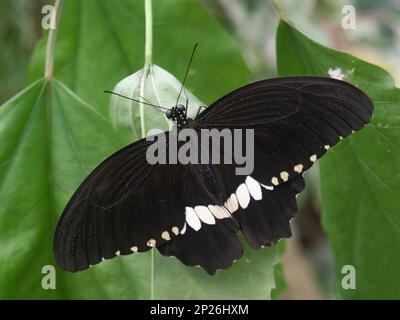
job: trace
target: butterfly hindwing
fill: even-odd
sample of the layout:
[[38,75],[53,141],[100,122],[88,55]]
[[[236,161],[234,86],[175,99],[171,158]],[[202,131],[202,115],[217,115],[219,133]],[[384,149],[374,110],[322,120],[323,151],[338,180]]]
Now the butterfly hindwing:
[[268,246],[275,243],[282,238],[289,238],[291,235],[290,222],[297,212],[296,195],[304,189],[304,180],[300,175],[279,186],[271,190],[262,187],[262,198],[259,200],[252,199],[247,208],[243,209],[239,207],[238,211],[234,214],[234,218],[238,221],[241,230],[249,244],[255,249],[259,249],[264,246]]
[[[187,223],[183,234],[161,245],[158,249],[163,255],[176,257],[185,264],[191,266],[201,266],[212,276],[218,269],[226,269],[243,254],[243,249],[240,241],[237,236],[239,230],[243,233],[246,239],[253,248],[258,249],[264,246],[274,244],[280,239],[291,237],[291,232],[289,223],[297,211],[296,195],[304,189],[304,181],[301,175],[271,190],[262,187],[255,179],[247,177],[236,189],[222,208],[217,205],[208,205],[204,203],[200,206],[186,208],[190,213],[202,217],[202,211],[217,212],[215,220],[212,224],[204,223],[199,217],[199,223],[191,226]],[[243,192],[248,192],[247,207],[243,203]],[[257,183],[261,197],[256,196],[255,185]],[[247,190],[241,191],[247,185]]]

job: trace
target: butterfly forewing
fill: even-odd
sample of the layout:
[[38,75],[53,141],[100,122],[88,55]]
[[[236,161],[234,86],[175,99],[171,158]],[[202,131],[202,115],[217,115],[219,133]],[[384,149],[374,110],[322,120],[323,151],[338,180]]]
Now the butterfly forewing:
[[263,183],[272,184],[282,183],[286,180],[303,172],[307,169],[331,147],[341,139],[362,128],[371,118],[373,107],[371,100],[361,91],[355,87],[343,81],[319,77],[288,77],[260,81],[241,88],[221,98],[200,114],[197,120],[199,128],[253,128],[255,135],[255,162],[265,167],[266,172]]

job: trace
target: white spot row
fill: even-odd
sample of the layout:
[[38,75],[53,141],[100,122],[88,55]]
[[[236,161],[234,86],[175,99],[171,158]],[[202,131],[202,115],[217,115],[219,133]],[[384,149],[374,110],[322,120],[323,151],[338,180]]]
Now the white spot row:
[[[169,232],[166,230],[161,233],[161,238],[167,241],[171,240],[171,236]],[[146,243],[148,247],[155,247],[157,242],[155,239],[151,238]],[[175,235],[179,235],[179,228],[176,226],[175,226],[171,228],[171,232]],[[133,246],[130,248],[130,252],[131,251],[134,253],[138,252],[138,248],[137,246]],[[118,256],[122,253],[118,249],[115,253],[116,256]],[[186,224],[185,224],[181,232],[182,235],[184,233],[186,228]],[[106,258],[102,257],[102,261],[106,260],[104,259]]]
[[253,178],[247,175],[245,182],[239,185],[235,192],[231,194],[224,204],[224,206],[215,205],[188,207],[185,210],[186,222],[190,227],[196,231],[200,230],[202,223],[211,225],[216,223],[216,219],[222,219],[231,217],[231,214],[238,210],[239,206],[244,209],[247,208],[252,198],[257,201],[262,199],[262,186],[268,190],[272,190],[273,186],[266,186],[261,184]]
[[[282,171],[280,174],[280,177],[284,183],[285,182],[289,180],[289,178],[290,174],[286,171]],[[293,167],[293,171],[300,174],[301,173],[303,172],[304,167],[302,164],[298,164]],[[272,185],[275,186],[279,185],[279,179],[276,177],[272,177],[271,180]],[[312,162],[316,161],[317,157],[315,154],[310,157],[310,161]]]
[[[167,241],[171,240],[171,235],[169,231],[167,230],[166,230],[161,233],[161,239],[163,239]],[[150,247],[155,247],[157,242],[155,239],[152,238],[147,241],[147,246]],[[176,236],[179,235],[179,228],[176,226],[175,226],[171,228],[171,232]],[[137,252],[137,247],[133,247],[132,246],[131,251],[136,252]]]
[[[215,219],[222,219],[231,217],[231,214],[238,210],[239,206],[243,209],[247,208],[252,198],[257,201],[262,199],[262,187],[268,190],[273,190],[275,186],[279,185],[279,181],[277,177],[272,177],[271,182],[273,186],[263,185],[250,176],[247,176],[244,183],[240,184],[235,193],[232,193],[223,206],[215,205],[189,207],[185,207],[185,212],[186,222],[180,232],[177,226],[172,227],[171,231],[175,235],[184,234],[186,231],[186,223],[196,231],[201,230],[201,222],[211,225],[216,223]],[[171,234],[166,230],[161,233],[161,238],[167,241],[171,240]],[[289,173],[283,170],[280,174],[280,178],[285,182],[289,180]],[[302,164],[296,164],[293,169],[294,172],[301,173],[304,168]],[[147,246],[152,247],[156,247],[156,240],[152,238],[147,241]],[[310,155],[310,162],[315,162],[317,159],[317,154]],[[133,246],[129,249],[134,253],[138,252],[138,246]],[[116,257],[120,255],[120,250],[115,252]],[[329,150],[329,145],[325,145],[325,149]],[[106,259],[102,258],[102,262]]]
[[[290,175],[287,171],[284,171],[280,172],[280,177],[283,182],[285,182],[289,180]],[[303,172],[304,168],[303,164],[298,164],[293,167],[293,171],[299,174]],[[272,177],[271,180],[272,185],[275,186],[279,185],[280,182],[279,181],[278,177]],[[317,156],[318,155],[314,154],[309,157],[311,162],[315,162],[317,160]],[[330,146],[328,145],[326,145],[323,147],[327,150],[329,150]],[[260,184],[266,188],[266,189],[272,190],[274,188],[273,187],[270,189],[268,188],[270,187]]]
[[[247,208],[252,198],[257,201],[262,199],[262,187],[268,190],[273,190],[275,186],[279,185],[279,179],[276,177],[272,177],[271,182],[272,186],[265,185],[260,183],[250,176],[247,176],[245,182],[239,185],[235,193],[232,193],[223,206],[212,205],[204,206],[186,207],[185,211],[186,221],[189,226],[196,231],[201,230],[201,223],[211,224],[215,224],[215,219],[221,219],[230,217],[232,213],[238,210],[239,206],[243,209]],[[284,183],[289,180],[290,175],[287,171],[283,171],[280,173],[280,177]],[[303,172],[304,168],[303,164],[298,164],[293,167],[293,171],[299,174]],[[315,162],[317,159],[317,154],[310,155],[310,162]],[[324,149],[330,149],[327,144]]]

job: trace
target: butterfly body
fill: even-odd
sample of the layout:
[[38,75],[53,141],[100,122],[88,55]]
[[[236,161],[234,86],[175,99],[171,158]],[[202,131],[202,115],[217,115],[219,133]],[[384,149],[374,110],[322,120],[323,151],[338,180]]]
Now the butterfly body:
[[[219,153],[223,161],[216,163],[210,160],[203,163],[182,163],[151,164],[147,161],[146,152],[154,143],[146,139],[139,140],[117,152],[101,163],[82,183],[65,208],[56,229],[54,240],[54,252],[57,263],[65,270],[73,272],[83,270],[106,259],[156,248],[164,255],[177,257],[185,264],[191,266],[200,265],[210,274],[215,274],[216,270],[227,268],[243,254],[243,247],[236,234],[241,232],[252,247],[258,249],[291,235],[290,222],[297,210],[296,195],[304,189],[303,173],[307,170],[334,145],[343,138],[360,129],[370,121],[373,109],[372,101],[359,89],[343,81],[320,77],[287,77],[259,81],[240,88],[224,96],[212,104],[192,120],[187,117],[186,107],[178,104],[166,112],[166,117],[174,122],[178,133],[188,128],[199,134],[203,130],[232,133],[239,129],[244,130],[236,146],[243,148],[253,144],[254,152],[252,171],[238,175],[239,157],[230,162],[225,162],[227,151],[221,147],[210,148]],[[252,144],[245,140],[245,130],[252,130],[254,137]],[[167,144],[171,143],[174,135],[172,130],[165,133]]]

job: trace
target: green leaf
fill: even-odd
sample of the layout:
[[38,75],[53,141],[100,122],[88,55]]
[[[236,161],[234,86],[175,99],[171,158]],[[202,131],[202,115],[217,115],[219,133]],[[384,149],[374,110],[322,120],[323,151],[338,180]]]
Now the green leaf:
[[228,271],[220,272],[214,277],[210,277],[201,269],[187,267],[175,259],[163,257],[157,252],[119,257],[102,263],[86,271],[72,274],[57,269],[56,290],[44,290],[41,285],[43,275],[41,271],[44,265],[54,265],[52,253],[52,238],[56,222],[66,203],[79,184],[99,162],[122,145],[122,138],[100,114],[78,97],[63,84],[55,80],[51,82],[39,80],[0,107],[0,137],[6,137],[0,147],[0,253],[2,260],[0,267],[0,298],[12,299],[21,298],[69,298],[100,299],[113,298],[146,299],[150,298],[165,299],[204,299],[209,298],[254,299],[269,298],[271,289],[275,287],[273,266],[278,262],[278,256],[275,248],[254,251],[247,247],[245,255]]
[[[284,264],[280,263],[275,265],[274,274],[276,287],[271,291],[271,299],[275,300],[280,298],[280,295],[285,292],[287,288],[287,284],[284,277],[284,270],[283,265]],[[285,240],[282,240],[278,242],[276,246],[279,253],[280,257],[285,253],[286,248],[286,244]]]
[[[120,0],[116,1],[102,0],[66,0],[59,21],[55,59],[55,75],[86,101],[97,108],[105,116],[108,112],[107,100],[103,91],[111,89],[121,79],[143,67],[145,34],[144,1]],[[182,79],[194,44],[198,42],[199,44],[187,83],[188,88],[208,104],[232,89],[245,84],[250,74],[244,62],[237,44],[221,26],[216,18],[211,15],[195,0],[155,0],[153,4],[154,27],[153,62],[166,69],[177,77]],[[46,41],[42,40],[36,49],[30,67],[30,79],[34,80],[42,76]]]
[[[156,285],[154,289],[154,298],[157,299],[233,299],[247,300],[256,299],[271,299],[271,290],[277,287],[275,277],[274,266],[279,263],[279,256],[277,247],[268,247],[261,250],[254,250],[249,247],[243,238],[241,239],[244,246],[244,255],[227,270],[221,271],[217,271],[216,275],[212,277],[208,275],[202,269],[185,266],[176,259],[163,257],[156,251],[154,269],[155,274],[154,281]],[[282,289],[277,281],[278,285],[278,292]]]
[[[373,101],[375,108],[371,123],[357,133],[346,139],[330,150],[321,162],[321,177],[323,204],[323,223],[334,252],[337,278],[337,293],[339,297],[351,299],[400,299],[400,291],[398,287],[400,280],[400,261],[398,257],[400,249],[400,199],[398,191],[400,184],[400,90],[394,87],[393,79],[388,73],[380,68],[348,54],[327,48],[313,41],[285,22],[280,22],[277,34],[277,54],[279,74],[283,76],[288,75],[318,75],[327,76],[329,71],[335,70],[351,83],[366,92]],[[343,265],[353,265],[356,270],[356,289],[344,290],[341,285],[344,276],[341,272]]]
[[[2,260],[0,267],[0,298],[37,298],[42,297],[51,298],[73,296],[65,288],[77,283],[82,278],[94,278],[88,274],[82,277],[58,272],[57,283],[58,290],[43,290],[41,286],[42,270],[43,265],[53,265],[52,248],[52,236],[58,217],[72,193],[79,184],[99,162],[122,145],[122,138],[111,126],[105,118],[79,98],[62,84],[57,81],[50,82],[39,80],[0,107],[0,135],[3,141],[0,148],[0,253]],[[95,280],[92,286],[94,292],[98,285]],[[98,296],[106,297],[100,290]],[[83,294],[76,290],[76,294]]]

